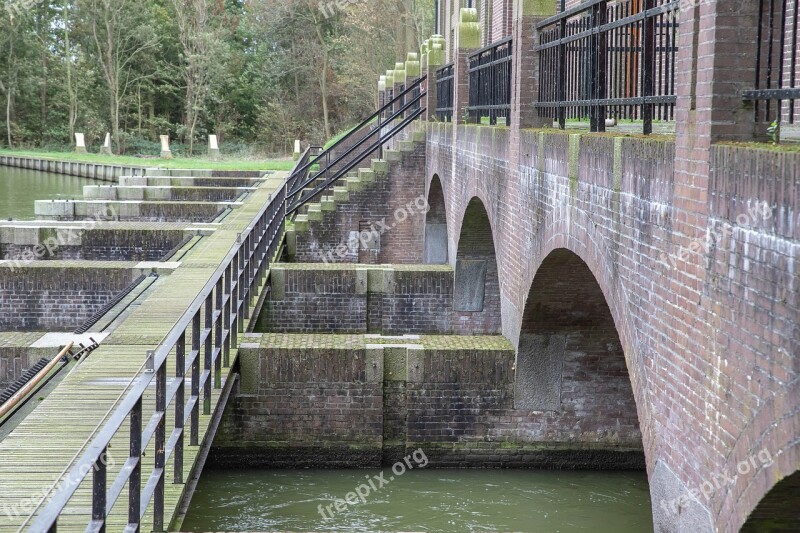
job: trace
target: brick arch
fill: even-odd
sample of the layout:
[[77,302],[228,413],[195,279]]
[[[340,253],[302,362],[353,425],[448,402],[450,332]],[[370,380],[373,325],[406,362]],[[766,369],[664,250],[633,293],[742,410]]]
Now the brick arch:
[[567,248],[555,248],[546,255],[537,268],[526,299],[521,321],[516,374],[515,407],[519,409],[550,412],[548,439],[576,442],[588,447],[610,451],[605,466],[612,468],[643,467],[645,463],[637,407],[621,341],[605,295],[592,271],[583,259]]
[[[725,468],[728,473],[736,473],[739,465],[750,464],[745,473],[740,471],[735,483],[724,485],[724,500],[717,514],[717,523],[721,531],[739,531],[748,532],[765,530],[759,526],[772,520],[787,520],[787,512],[794,511],[794,528],[800,521],[800,470],[800,443],[797,439],[796,428],[800,427],[800,378],[795,378],[767,400],[749,422],[746,429],[741,433],[727,458]],[[789,494],[793,496],[790,501],[786,501]]]
[[424,263],[433,264],[448,264],[448,236],[447,211],[442,183],[438,175],[434,174],[429,183],[427,195],[427,201],[428,209],[425,220],[424,251]]
[[490,218],[483,201],[476,196],[471,198],[461,218],[455,258],[454,311],[457,329],[479,334],[499,334],[502,330],[500,285],[499,276],[498,259],[495,246],[495,239]]
[[[631,320],[631,313],[628,295],[619,278],[613,275],[613,270],[609,265],[609,252],[603,239],[579,225],[570,225],[564,229],[568,232],[543,229],[545,234],[534,252],[534,259],[530,265],[530,280],[526,283],[527,290],[525,294],[529,296],[538,272],[545,261],[555,250],[564,249],[578,257],[592,275],[602,293],[614,323],[614,327],[620,341],[634,398],[648,476],[650,479],[655,468],[659,452],[659,438],[653,431],[651,402],[653,393],[648,389],[646,364],[641,341],[637,336]],[[516,332],[521,332],[522,317],[519,317]]]
[[795,531],[800,523],[800,469],[775,484],[754,509],[741,529],[741,533],[758,533],[766,531]]

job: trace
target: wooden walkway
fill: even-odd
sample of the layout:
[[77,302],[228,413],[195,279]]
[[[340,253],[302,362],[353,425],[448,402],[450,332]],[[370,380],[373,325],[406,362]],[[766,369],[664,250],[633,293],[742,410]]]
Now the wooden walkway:
[[[172,328],[219,266],[240,233],[248,226],[271,194],[285,180],[285,173],[274,173],[218,226],[211,235],[201,240],[183,259],[181,264],[159,289],[152,294],[103,342],[102,346],[77,366],[63,381],[0,445],[0,532],[28,530],[27,519],[64,479],[64,474],[81,454],[95,432],[124,395],[130,382],[143,368],[147,350],[154,349]],[[91,475],[89,473],[59,522],[59,531],[84,531],[91,514]],[[114,479],[128,455],[128,428],[124,425],[109,450],[109,481]],[[169,464],[167,470],[165,523],[170,524],[185,485],[172,483],[172,470]],[[127,521],[127,488],[110,516],[108,531],[121,531]],[[154,455],[152,442],[144,455],[143,472],[150,472]],[[188,465],[193,463],[200,447],[189,446],[184,450]],[[200,415],[201,442],[212,417]],[[145,400],[145,413],[155,403],[153,388]],[[221,390],[213,389],[212,414]],[[167,427],[171,427],[173,411],[168,412]],[[152,523],[149,514],[144,524]],[[172,367],[167,375],[175,375]]]

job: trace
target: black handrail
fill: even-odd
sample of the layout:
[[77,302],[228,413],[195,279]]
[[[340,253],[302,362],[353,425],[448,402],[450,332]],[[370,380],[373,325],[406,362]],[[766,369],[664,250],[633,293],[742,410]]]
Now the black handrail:
[[[149,352],[145,369],[132,379],[127,393],[96,434],[90,435],[87,449],[67,473],[64,483],[34,520],[30,530],[55,532],[59,517],[89,472],[93,472],[92,518],[86,530],[101,531],[105,529],[107,516],[128,484],[128,530],[139,531],[148,507],[153,504],[153,531],[162,531],[164,527],[164,489],[167,461],[174,460],[173,483],[182,483],[184,478],[184,448],[185,426],[189,425],[189,445],[196,446],[199,442],[199,410],[201,402],[204,414],[210,414],[212,382],[215,389],[221,388],[222,365],[229,366],[229,352],[236,346],[238,334],[243,332],[243,319],[249,319],[254,295],[263,282],[269,265],[279,247],[284,228],[286,188],[285,183],[261,209],[251,224],[239,237],[209,280],[155,350]],[[129,455],[117,477],[108,485],[106,464],[109,445],[127,420],[130,426]],[[150,442],[154,442],[154,466],[142,491],[142,454]],[[145,418],[144,398],[155,380],[155,410]],[[169,405],[174,405],[173,429],[167,436],[166,413]],[[175,378],[167,380],[167,359],[174,356]],[[189,400],[186,400],[186,375],[190,376]],[[190,335],[191,348],[187,353],[187,331]]]
[[800,53],[798,46],[798,12],[800,0],[786,0],[772,1],[760,0],[757,35],[752,63],[754,70],[753,89],[742,91],[742,100],[753,102],[753,114],[755,122],[762,130],[764,125],[776,122],[772,140],[779,140],[780,130],[777,126],[783,122],[796,124],[796,116],[800,111],[797,104],[800,99],[800,85],[798,81],[798,57]]
[[450,63],[437,70],[436,79],[436,90],[437,97],[435,113],[438,119],[442,121],[452,121],[453,109],[454,85],[454,64]]
[[383,119],[383,113],[388,110],[391,110],[394,105],[412,91],[421,85],[427,78],[427,76],[422,76],[404,90],[396,95],[395,95],[379,109],[331,146],[301,167],[295,169],[290,176],[289,181],[293,179],[295,174],[307,172],[311,166],[318,163],[324,158],[328,157],[338,145],[350,139],[351,136],[359,131],[365,126],[377,118],[378,118],[378,124],[376,129],[380,129],[383,122],[387,122],[392,119]]
[[[297,185],[293,188],[288,190],[286,198],[290,201],[298,194],[302,192],[308,185],[317,180],[326,172],[336,167],[336,165],[346,158],[369,140],[372,135],[368,135],[361,139],[344,153],[339,156],[318,174],[308,178],[299,185]],[[391,123],[397,118],[402,118],[405,111],[411,108],[419,109],[417,104],[426,93],[419,93],[417,96],[407,102],[390,116],[385,123]],[[379,143],[376,148],[366,153],[369,154],[384,143]]]
[[471,120],[480,124],[483,117],[488,117],[490,125],[496,124],[498,116],[505,116],[506,125],[510,125],[511,91],[513,42],[511,36],[490,44],[469,56],[469,106],[468,110]]
[[[287,217],[295,212],[301,207],[319,195],[360,163],[371,153],[380,146],[385,143],[396,135],[425,112],[426,108],[420,107],[404,118],[402,122],[392,127],[389,132],[381,134],[380,138],[343,167],[332,176],[326,179],[325,182],[317,186],[307,195],[297,200],[287,208]],[[404,106],[404,111],[414,103],[410,102]]]
[[564,130],[567,118],[582,119],[589,118],[591,131],[605,131],[606,119],[642,119],[644,134],[651,134],[653,119],[673,120],[676,100],[675,75],[677,51],[678,0],[625,0],[613,3],[607,0],[589,0],[537,23],[536,27],[540,34],[539,44],[533,49],[539,57],[538,100],[534,105],[540,116],[556,120],[560,128]]

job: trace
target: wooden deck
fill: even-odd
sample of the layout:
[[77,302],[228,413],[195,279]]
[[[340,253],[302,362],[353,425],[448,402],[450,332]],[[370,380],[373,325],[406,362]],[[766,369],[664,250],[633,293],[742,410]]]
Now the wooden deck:
[[[147,349],[154,349],[175,324],[218,267],[236,240],[237,234],[248,226],[271,194],[285,180],[285,173],[273,173],[258,189],[218,225],[213,233],[200,241],[183,259],[180,265],[158,289],[147,297],[95,352],[73,369],[63,381],[0,445],[0,532],[28,530],[28,518],[40,504],[44,505],[56,486],[63,481],[65,473],[81,454],[93,435],[126,392],[127,387],[144,366]],[[91,500],[91,473],[84,480],[59,522],[59,531],[83,531],[90,518]],[[109,485],[128,456],[128,428],[124,425],[109,450]],[[165,524],[171,523],[185,484],[173,484],[172,464],[167,464]],[[125,489],[110,517],[108,531],[121,531],[127,521],[127,489]],[[144,454],[143,483],[147,480],[154,456],[152,442]],[[188,464],[193,464],[199,448],[187,445],[184,453]],[[200,421],[201,442],[212,417],[201,414]],[[154,403],[155,389],[145,397],[145,413]],[[217,404],[220,389],[213,389],[212,414]],[[171,427],[173,411],[168,408],[167,427]],[[188,479],[189,471],[187,467],[183,476]],[[149,514],[145,524],[152,523]],[[167,375],[175,375],[172,367]],[[231,363],[236,352],[232,350]]]

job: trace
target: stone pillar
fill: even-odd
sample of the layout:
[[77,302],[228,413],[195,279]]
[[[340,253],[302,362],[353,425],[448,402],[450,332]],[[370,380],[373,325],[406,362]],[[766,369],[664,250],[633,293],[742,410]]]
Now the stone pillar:
[[172,159],[172,155],[170,150],[169,141],[169,135],[160,135],[161,147],[161,152],[160,157],[163,159]]
[[537,0],[515,0],[512,23],[513,51],[512,69],[511,124],[512,128],[520,129],[553,125],[551,120],[539,117],[534,105],[538,100],[539,62],[538,54],[533,51],[534,47],[539,43],[539,33],[535,28],[536,24],[546,18],[556,14],[556,1],[544,2]]
[[219,159],[220,155],[220,151],[219,149],[217,136],[213,134],[208,136],[208,154],[211,159]]
[[[385,103],[389,103],[391,100],[390,96],[393,98],[394,96],[394,70],[386,70],[385,81],[387,91],[391,90],[391,94],[389,95],[387,93]],[[385,115],[387,119],[394,111],[393,107],[388,108],[386,111]]]
[[294,140],[293,160],[299,160],[300,157],[302,153],[301,145],[301,141],[299,140]]
[[110,133],[106,133],[105,140],[104,138],[104,143],[101,149],[101,154],[108,155],[112,155],[111,144],[111,137]]
[[84,133],[75,133],[75,139],[76,143],[75,150],[76,153],[87,153],[85,142],[85,138]]
[[[418,53],[414,52],[409,52],[407,55],[407,59],[405,64],[406,82],[409,87],[418,81],[420,77],[421,68],[421,64]],[[424,87],[421,83],[417,89],[409,93],[406,99],[407,102],[420,94]],[[418,104],[408,109],[407,114],[411,114],[424,104],[422,99]]]
[[464,119],[468,115],[469,99],[469,77],[468,72],[470,55],[480,48],[480,26],[478,20],[477,10],[473,8],[461,8],[460,13],[460,21],[456,33],[455,48],[453,52],[454,74],[454,98],[453,123],[458,125],[469,121]]
[[[405,89],[406,81],[406,77],[405,64],[401,62],[397,62],[395,65],[393,78],[394,82],[394,95],[395,97],[401,93]],[[395,103],[394,110],[396,112],[400,110],[405,100],[399,100]]]
[[381,75],[378,82],[377,109],[382,109],[386,102],[386,75]]
[[431,120],[436,117],[436,109],[438,106],[437,81],[437,72],[445,63],[446,52],[445,49],[446,44],[443,36],[437,34],[432,36],[428,42],[425,66],[425,72],[428,76],[427,83],[428,90],[425,98],[426,116],[426,120]]

